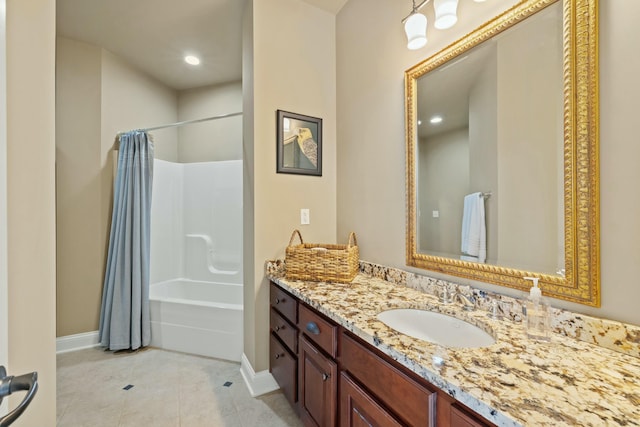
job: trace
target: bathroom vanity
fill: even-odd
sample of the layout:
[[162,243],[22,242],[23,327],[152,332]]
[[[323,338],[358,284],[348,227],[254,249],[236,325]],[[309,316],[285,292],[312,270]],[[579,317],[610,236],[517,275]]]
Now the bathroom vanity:
[[494,425],[453,399],[444,392],[346,330],[276,284],[272,282],[270,292],[271,313],[270,360],[271,371],[289,401],[297,410],[305,425],[312,426],[362,426],[366,425],[389,426],[413,425],[418,426],[446,426],[465,427]]
[[[311,426],[407,425],[426,426],[509,426],[640,425],[640,358],[555,334],[549,344],[527,341],[521,322],[489,319],[485,310],[464,311],[460,304],[442,305],[437,298],[425,292],[360,273],[351,284],[291,281],[271,275],[270,371],[304,423]],[[450,315],[482,327],[497,340],[494,344],[480,348],[446,348],[402,334],[390,328],[375,317],[382,311],[396,307],[424,309]],[[434,363],[434,354],[445,360],[441,367]]]

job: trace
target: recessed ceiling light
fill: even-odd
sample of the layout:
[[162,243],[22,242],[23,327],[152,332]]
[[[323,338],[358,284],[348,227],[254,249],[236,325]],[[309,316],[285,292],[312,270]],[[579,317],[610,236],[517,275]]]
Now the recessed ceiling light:
[[442,122],[443,120],[444,119],[440,116],[434,116],[430,119],[430,123],[433,124],[438,124]]
[[197,57],[193,55],[187,55],[184,57],[184,61],[189,64],[192,65],[199,65],[200,63],[200,59]]

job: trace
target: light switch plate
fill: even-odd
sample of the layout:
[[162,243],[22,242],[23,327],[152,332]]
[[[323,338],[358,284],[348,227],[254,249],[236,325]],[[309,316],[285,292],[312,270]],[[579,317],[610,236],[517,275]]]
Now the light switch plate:
[[310,213],[309,209],[301,209],[300,212],[300,217],[301,225],[309,225],[310,223]]

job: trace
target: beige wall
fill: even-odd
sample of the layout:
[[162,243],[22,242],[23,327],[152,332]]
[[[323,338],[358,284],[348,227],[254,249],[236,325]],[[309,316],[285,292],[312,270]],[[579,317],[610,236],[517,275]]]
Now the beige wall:
[[[55,177],[54,172],[55,148],[55,2],[50,0],[7,0],[7,163],[8,277],[9,365],[11,375],[38,371],[40,388],[33,402],[15,426],[51,426],[56,422],[55,301]],[[10,399],[10,407],[15,407],[25,395],[18,394]]]
[[[195,162],[242,159],[242,115],[178,127],[178,138],[180,142],[178,148],[178,157],[180,162]],[[227,84],[211,86],[182,91],[178,92],[178,121],[192,120],[221,115],[242,112],[242,82],[236,82]]]
[[[245,222],[253,220],[253,228],[245,226],[245,354],[256,371],[266,370],[268,366],[268,282],[264,278],[264,260],[283,257],[292,230],[299,227],[306,242],[336,242],[336,59],[335,16],[297,0],[275,0],[268,2],[253,0],[245,25],[253,23],[253,30],[245,29],[245,42],[252,45],[247,49],[253,51],[253,61],[243,65],[243,84],[247,86],[245,90],[245,123],[253,118],[253,129],[245,129],[245,164],[254,170],[246,177]],[[275,173],[276,165],[275,135],[277,109],[323,118],[323,177],[317,177]],[[310,208],[311,225],[300,226],[300,208]],[[346,243],[347,233],[338,236],[340,241]],[[246,199],[252,199],[253,207]]]
[[[59,37],[56,76],[57,94],[56,98],[57,232],[57,337],[98,330],[110,222],[113,185],[113,148],[117,132],[177,121],[177,96],[175,92],[134,69],[113,54],[98,47]],[[177,129],[153,132],[157,157],[173,160],[177,159]]]
[[[129,65],[122,59],[103,48],[102,53],[102,141],[103,167],[107,162],[106,157],[110,157],[109,151],[113,146],[118,132],[161,125],[176,122],[178,117],[177,108],[177,95],[175,91]],[[152,132],[154,139],[155,157],[167,160],[177,159],[177,128],[169,128]]]
[[640,109],[640,59],[635,53],[640,33],[636,17],[640,15],[640,2],[632,1],[600,1],[600,93],[601,231],[602,310],[592,310],[602,316],[640,324],[640,313],[637,308],[640,297],[640,286],[637,281],[640,274],[640,247],[637,243],[640,239],[640,194],[637,190],[637,184],[640,180],[640,169],[637,164],[640,154],[637,133],[637,114]]
[[[337,16],[338,134],[338,236],[353,230],[358,233],[362,259],[405,268],[405,180],[403,71],[410,66],[438,51],[494,14],[497,9],[513,5],[513,1],[480,3],[459,2],[460,20],[456,27],[446,31],[430,33],[428,46],[416,52],[408,51],[399,19],[407,14],[407,5],[400,2],[379,2],[373,8],[367,0],[350,0]],[[592,308],[555,300],[552,305],[569,308],[576,311],[639,324],[640,318],[637,308],[640,292],[637,279],[640,274],[640,223],[636,220],[640,214],[640,194],[635,189],[635,183],[640,182],[640,170],[637,166],[640,150],[634,124],[640,101],[640,58],[632,54],[640,32],[632,17],[640,16],[640,1],[610,2],[600,2],[601,16],[600,64],[601,138],[601,237],[602,308]],[[520,293],[486,284],[479,284],[482,288],[508,293]],[[459,282],[466,282],[462,279],[450,278]]]
[[99,307],[102,265],[100,254],[104,246],[100,222],[101,217],[99,209],[101,203],[99,162],[100,158],[101,62],[101,48],[64,38],[57,39],[56,79],[56,172],[57,270],[57,336],[96,330],[96,311]]
[[[243,232],[243,332],[244,348],[243,352],[251,364],[255,366],[257,353],[256,330],[256,323],[253,315],[257,304],[257,291],[261,285],[261,281],[257,281],[254,266],[256,261],[254,240],[255,234],[255,207],[254,196],[255,192],[254,171],[255,156],[254,151],[255,140],[254,133],[255,104],[254,99],[254,34],[253,23],[254,19],[253,0],[246,2],[243,13],[242,30],[242,72],[243,94]],[[258,279],[262,276],[258,274]]]
[[[6,171],[7,165],[7,142],[6,121],[7,117],[6,70],[6,12],[0,13],[0,363],[6,367],[8,364],[8,305],[7,242],[7,175]],[[0,406],[0,413],[6,413],[8,406],[8,402],[3,402]],[[6,0],[0,0],[0,10],[6,11]]]

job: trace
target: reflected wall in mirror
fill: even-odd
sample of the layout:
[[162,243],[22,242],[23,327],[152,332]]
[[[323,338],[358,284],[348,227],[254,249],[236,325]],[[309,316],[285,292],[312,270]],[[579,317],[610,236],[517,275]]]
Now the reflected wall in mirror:
[[546,295],[595,306],[599,304],[597,54],[597,0],[525,0],[442,51],[408,70],[405,75],[406,91],[408,221],[407,228],[407,264],[414,266],[525,290],[530,286],[522,276],[539,276]]

